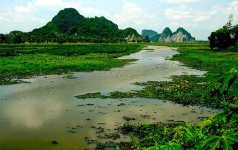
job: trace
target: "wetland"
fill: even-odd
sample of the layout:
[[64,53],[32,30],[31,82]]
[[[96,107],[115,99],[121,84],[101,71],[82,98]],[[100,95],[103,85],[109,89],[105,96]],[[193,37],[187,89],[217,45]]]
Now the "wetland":
[[[158,124],[195,124],[200,122],[205,118],[223,112],[217,101],[210,103],[203,97],[204,101],[186,101],[195,97],[196,91],[192,96],[180,91],[176,95],[176,88],[184,89],[188,93],[192,93],[193,89],[190,87],[195,87],[200,84],[190,84],[190,81],[199,80],[195,83],[201,83],[204,79],[205,74],[207,73],[206,69],[200,68],[202,71],[198,70],[193,66],[187,67],[183,64],[173,59],[180,55],[176,48],[152,45],[142,49],[142,45],[132,45],[116,48],[117,45],[108,45],[115,51],[110,54],[100,53],[86,53],[82,55],[77,51],[69,56],[64,53],[50,54],[57,57],[59,65],[64,60],[69,60],[64,67],[76,65],[78,60],[85,60],[90,61],[94,58],[101,58],[110,65],[95,69],[93,68],[100,62],[94,61],[87,64],[92,65],[90,71],[82,61],[81,70],[84,66],[86,72],[77,72],[81,69],[70,69],[66,71],[62,67],[57,67],[49,72],[50,68],[44,67],[33,73],[28,74],[30,68],[23,69],[23,75],[12,68],[8,73],[4,72],[1,79],[1,84],[6,84],[15,83],[17,77],[22,84],[4,85],[0,86],[0,115],[1,123],[0,134],[1,149],[8,149],[106,149],[102,145],[107,142],[108,148],[115,148],[115,145],[109,143],[127,143],[129,146],[123,149],[134,146],[126,142],[133,140],[126,130],[135,125]],[[18,60],[14,60],[15,65],[24,60],[20,59],[30,51],[18,53],[16,50],[13,56],[6,56],[14,59],[21,58]],[[49,58],[48,56],[38,57],[41,63]],[[36,51],[36,55],[47,55],[42,52],[44,48],[39,48],[39,54]],[[131,52],[114,52],[117,50],[124,50],[129,48]],[[71,55],[76,58],[74,64],[70,64]],[[163,86],[163,82],[166,85],[161,92],[158,88]],[[101,49],[100,44],[99,47],[91,45],[91,48]],[[166,93],[167,89],[175,89],[170,93]],[[235,97],[237,93],[234,90],[231,96]],[[7,55],[4,51],[7,48],[3,48],[2,54]],[[109,62],[117,62],[114,66]],[[10,77],[6,79],[7,74],[11,74]],[[30,79],[24,79],[20,77],[27,77]],[[196,97],[201,98],[198,93]],[[169,87],[167,83],[171,83]]]

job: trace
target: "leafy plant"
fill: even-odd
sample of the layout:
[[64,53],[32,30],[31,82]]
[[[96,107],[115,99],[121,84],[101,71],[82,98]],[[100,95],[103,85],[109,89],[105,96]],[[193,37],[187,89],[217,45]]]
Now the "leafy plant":
[[183,150],[183,149],[180,144],[179,144],[172,142],[168,142],[167,144],[159,146],[155,146],[145,149],[148,150]]
[[213,150],[217,149],[218,148],[222,148],[224,150],[233,150],[232,146],[231,145],[236,143],[234,142],[238,142],[238,132],[229,132],[227,133],[226,133],[220,136],[216,136],[212,135],[205,139],[200,142],[196,146],[197,149],[202,149],[209,148]]
[[117,145],[116,150],[121,150],[120,147],[119,148]]
[[236,69],[234,68],[230,69],[228,72],[224,73],[221,73],[213,76],[212,82],[210,82],[208,88],[211,88],[209,87],[219,84],[221,85],[218,85],[220,94],[222,94],[226,91],[224,90],[229,90],[231,86],[232,86],[236,79],[237,81],[238,77],[238,73]]

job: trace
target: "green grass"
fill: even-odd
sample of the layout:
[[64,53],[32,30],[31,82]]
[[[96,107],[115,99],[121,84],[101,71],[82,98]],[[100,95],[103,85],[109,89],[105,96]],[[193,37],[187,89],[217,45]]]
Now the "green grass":
[[4,44],[0,44],[0,73],[0,85],[16,83],[11,79],[18,78],[28,78],[34,76],[54,74],[59,74],[71,72],[87,72],[97,70],[108,70],[114,67],[120,67],[133,60],[123,60],[115,59],[121,56],[126,55],[137,52],[142,49],[142,45],[132,44],[66,44],[62,45],[58,44],[22,44],[16,45],[14,44],[10,45]]

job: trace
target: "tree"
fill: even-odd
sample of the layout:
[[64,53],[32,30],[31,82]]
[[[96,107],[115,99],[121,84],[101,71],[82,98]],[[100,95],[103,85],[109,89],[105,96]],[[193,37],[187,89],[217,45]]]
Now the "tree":
[[236,45],[236,44],[238,40],[238,24],[234,26],[231,30],[231,47],[232,45],[235,49]]
[[216,47],[216,33],[214,32],[212,32],[210,36],[208,38],[210,41],[210,48],[212,49]]
[[150,36],[146,35],[145,40],[145,42],[150,42],[149,37]]
[[2,43],[6,42],[6,40],[5,42],[6,38],[4,34],[0,34],[0,43]]
[[233,19],[233,15],[230,15],[228,19],[228,21],[223,27],[219,29],[214,32],[212,32],[210,36],[208,38],[210,41],[210,48],[212,49],[217,47],[219,49],[217,50],[222,50],[226,51],[226,49],[230,46],[234,46],[235,48],[238,38],[238,25],[237,25],[233,27],[232,24]]
[[218,50],[222,50],[226,51],[226,49],[231,45],[231,41],[230,32],[231,31],[225,30],[222,28],[221,28],[217,30],[215,36],[216,34],[216,39],[217,43],[216,44],[218,48]]
[[23,32],[19,31],[15,30],[17,31],[13,31],[9,33],[9,37],[10,36],[12,40],[11,41],[15,44],[19,44],[24,42],[25,40],[25,36]]

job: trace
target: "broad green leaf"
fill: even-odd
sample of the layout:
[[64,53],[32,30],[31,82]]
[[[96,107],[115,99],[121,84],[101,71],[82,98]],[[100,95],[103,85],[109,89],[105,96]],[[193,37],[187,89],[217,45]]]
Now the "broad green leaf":
[[145,149],[147,150],[160,150],[158,146],[154,146],[152,147]]
[[213,140],[215,141],[211,142],[210,146],[212,150],[215,150],[216,148],[220,148],[220,140],[222,139],[215,137],[217,138]]
[[214,84],[219,82],[222,81],[223,77],[224,79],[224,76],[220,76],[211,80],[213,81],[211,83],[210,81],[208,88],[209,88],[214,85]]
[[236,73],[233,78],[230,80],[229,81],[228,86],[228,90],[230,88],[233,83],[234,83],[237,78],[237,77]]
[[175,143],[171,142],[170,142],[165,145],[160,146],[160,149],[158,150],[183,150],[183,149],[180,144]]
[[224,150],[233,150],[232,146],[230,145],[233,144],[235,143],[233,142],[238,142],[238,132],[230,132],[225,134],[224,134],[221,136],[210,136],[206,139],[202,141],[196,145],[196,148],[200,149],[204,149],[205,146],[209,147],[213,150],[217,149],[218,148],[222,148]]
[[231,75],[226,76],[223,81],[221,88],[219,90],[221,95],[223,93],[229,82],[234,76],[234,74],[229,74]]

